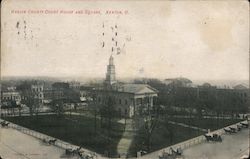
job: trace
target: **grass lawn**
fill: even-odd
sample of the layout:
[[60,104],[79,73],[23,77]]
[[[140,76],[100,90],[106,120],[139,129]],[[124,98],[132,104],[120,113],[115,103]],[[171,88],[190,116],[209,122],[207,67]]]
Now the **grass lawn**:
[[242,121],[244,120],[238,119],[226,119],[204,118],[199,119],[195,118],[170,118],[169,120],[186,124],[194,126],[205,129],[216,130],[224,127],[227,126],[231,125],[238,122]]
[[[157,125],[157,126],[153,132],[151,139],[151,145],[150,152],[161,149],[168,146],[178,143],[197,136],[204,134],[204,132],[200,132],[200,131],[171,124],[168,124],[168,123],[164,121],[160,121]],[[145,142],[147,138],[147,134],[145,132],[144,128],[141,128],[137,133],[137,134],[134,139],[132,145],[129,150],[130,157],[131,156],[135,156],[137,151],[143,150],[147,151],[147,146]]]
[[14,117],[5,118],[5,119],[17,124],[31,129],[71,143],[84,147],[99,153],[103,154],[107,151],[109,151],[110,155],[113,156],[117,154],[116,149],[117,151],[117,145],[120,140],[121,139],[124,127],[123,125],[116,122],[112,122],[112,128],[110,129],[106,126],[101,128],[99,119],[97,119],[96,135],[94,134],[95,130],[94,123],[94,118],[87,117],[83,116],[73,116],[65,115],[61,116],[53,115],[44,115],[40,116],[31,116],[33,117],[28,116]]

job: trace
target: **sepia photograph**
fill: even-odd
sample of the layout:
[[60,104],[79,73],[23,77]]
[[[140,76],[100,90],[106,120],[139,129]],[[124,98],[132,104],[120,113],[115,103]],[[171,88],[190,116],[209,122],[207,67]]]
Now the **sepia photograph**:
[[249,65],[249,2],[244,0],[108,0],[2,0],[1,5],[1,15],[0,116],[0,159],[155,159],[248,159],[250,155],[250,133],[249,129],[250,113]]

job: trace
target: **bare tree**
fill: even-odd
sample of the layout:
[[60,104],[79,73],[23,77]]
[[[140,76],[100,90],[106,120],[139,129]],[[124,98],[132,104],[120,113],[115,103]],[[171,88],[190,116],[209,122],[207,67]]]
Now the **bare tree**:
[[144,121],[144,128],[146,133],[147,141],[146,140],[147,147],[147,151],[150,151],[151,149],[151,141],[152,135],[158,123],[159,119],[159,110],[158,112],[159,108],[158,105],[155,105],[151,107],[149,103],[150,101],[149,102],[149,97],[146,97],[146,103],[144,103],[144,107],[148,108],[147,109],[147,112],[143,115]]
[[115,103],[114,98],[113,98],[110,96],[105,96],[103,103],[101,106],[100,110],[101,116],[105,118],[108,123],[108,128],[109,128],[108,130],[110,135],[110,129],[113,127],[111,126],[112,120],[115,116],[116,112],[114,105]]
[[145,130],[147,138],[147,143],[146,141],[147,145],[147,150],[150,151],[151,149],[151,139],[153,132],[155,129],[157,125],[158,121],[158,117],[155,117],[149,116],[144,119],[145,123]]
[[96,101],[96,95],[94,93],[90,93],[86,95],[87,102],[88,106],[89,107],[91,112],[94,113],[94,133],[96,136],[97,122],[97,116],[99,111],[98,110],[97,104]]
[[23,82],[25,83],[20,84],[17,88],[20,92],[21,96],[21,103],[26,105],[29,108],[30,116],[33,116],[34,110],[35,99],[35,95],[33,91],[32,93],[31,87],[31,83],[30,83],[27,81]]

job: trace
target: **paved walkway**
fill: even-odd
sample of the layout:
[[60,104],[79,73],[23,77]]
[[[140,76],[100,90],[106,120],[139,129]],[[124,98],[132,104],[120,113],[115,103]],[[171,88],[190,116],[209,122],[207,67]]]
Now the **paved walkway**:
[[[17,114],[12,114],[6,115],[6,114],[2,116],[5,117],[13,117],[26,116],[31,116],[30,113],[22,113],[20,116],[17,112]],[[54,115],[57,113],[51,112],[40,112],[36,115],[40,116],[43,115]],[[35,112],[34,114],[33,112],[33,116],[36,116]]]
[[[121,154],[121,157],[125,156],[128,152],[129,148],[131,144],[135,134],[134,129],[133,131],[132,119],[127,119],[126,122],[125,130],[121,139],[118,144],[117,149],[118,154]],[[119,122],[123,123],[125,122],[124,119],[120,120]]]
[[168,123],[177,125],[189,128],[202,131],[205,132],[207,132],[207,130],[202,128],[197,127],[190,125],[182,123],[172,121],[168,121]]
[[[75,159],[79,159],[79,156],[66,156],[65,153],[65,149],[52,145],[46,144],[40,140],[32,136],[23,133],[17,130],[10,128],[4,128],[0,127],[0,156],[4,159],[58,159],[63,158],[68,159],[66,158]],[[95,159],[103,159],[106,157],[103,157],[97,154],[97,158]],[[81,151],[88,152],[90,151],[83,148],[82,147]]]
[[194,146],[184,151],[183,155],[185,156],[185,159],[240,159],[240,157],[244,155],[248,155],[249,145],[249,131],[248,129],[244,129],[244,130],[235,134],[229,135],[226,134],[222,136],[223,142],[221,143],[207,143],[207,142],[203,144]]

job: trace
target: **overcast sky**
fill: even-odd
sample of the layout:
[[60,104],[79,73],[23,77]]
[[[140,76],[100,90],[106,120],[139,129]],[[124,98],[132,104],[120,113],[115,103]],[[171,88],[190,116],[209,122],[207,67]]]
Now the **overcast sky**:
[[[116,50],[113,51],[116,68],[117,77],[146,77],[159,78],[186,77],[192,79],[202,79],[217,80],[221,79],[240,80],[247,80],[249,75],[249,6],[247,1],[148,1],[96,1],[70,0],[66,1],[60,0],[49,0],[45,1],[35,0],[9,0],[2,3],[2,25],[1,70],[2,76],[61,76],[94,77],[105,77],[106,69],[112,46],[115,48],[115,41],[119,42],[116,47],[120,47],[121,52],[118,56]],[[43,13],[29,14],[27,10],[56,10],[73,11],[73,14],[47,14]],[[98,15],[74,14],[80,10],[100,10],[102,14]],[[128,14],[105,15],[106,10],[128,11]],[[10,13],[15,10],[26,10],[26,13]],[[114,36],[116,31],[118,35]]]

